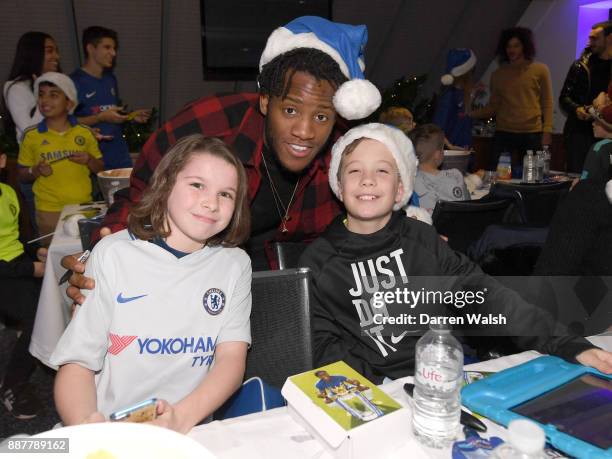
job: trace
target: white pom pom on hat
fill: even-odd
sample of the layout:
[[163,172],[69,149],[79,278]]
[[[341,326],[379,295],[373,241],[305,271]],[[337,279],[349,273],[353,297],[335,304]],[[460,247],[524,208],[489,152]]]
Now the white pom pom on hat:
[[352,25],[333,22],[323,18],[314,16],[303,16],[292,21],[283,27],[277,28],[269,37],[261,57],[259,66],[260,70],[268,63],[278,56],[294,49],[301,48],[312,48],[317,49],[327,54],[338,63],[341,71],[349,80],[341,85],[336,92],[333,99],[334,106],[339,114],[345,119],[352,120],[365,118],[376,110],[381,102],[381,95],[377,88],[370,82],[365,79],[363,72],[365,68],[363,53],[368,37],[366,25]]
[[446,74],[441,77],[441,83],[446,86],[448,86],[452,85],[454,81],[454,77],[453,76],[449,74]]
[[412,142],[400,129],[388,125],[377,123],[370,123],[355,127],[338,139],[332,148],[332,156],[328,175],[330,186],[335,195],[340,199],[340,194],[338,178],[338,173],[343,153],[348,145],[357,139],[364,138],[376,140],[384,144],[389,150],[395,159],[403,186],[404,193],[400,202],[395,204],[393,209],[398,210],[408,203],[413,191],[418,162],[414,150]]
[[606,183],[605,191],[608,199],[611,204],[612,204],[612,180],[611,180]]

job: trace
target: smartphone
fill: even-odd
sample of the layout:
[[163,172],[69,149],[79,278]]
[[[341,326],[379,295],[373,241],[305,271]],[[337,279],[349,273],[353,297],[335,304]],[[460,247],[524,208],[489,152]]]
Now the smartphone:
[[138,423],[151,421],[156,418],[156,406],[157,398],[152,398],[139,403],[138,403],[127,408],[113,413],[110,416],[110,420],[114,422],[136,422]]

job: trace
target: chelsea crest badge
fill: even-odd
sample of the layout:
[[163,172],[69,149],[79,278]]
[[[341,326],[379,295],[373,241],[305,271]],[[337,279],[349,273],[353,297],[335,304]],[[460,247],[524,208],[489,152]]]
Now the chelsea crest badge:
[[210,314],[214,316],[219,314],[223,311],[225,304],[225,295],[223,291],[219,289],[215,288],[211,288],[206,291],[203,297],[203,305],[206,311]]

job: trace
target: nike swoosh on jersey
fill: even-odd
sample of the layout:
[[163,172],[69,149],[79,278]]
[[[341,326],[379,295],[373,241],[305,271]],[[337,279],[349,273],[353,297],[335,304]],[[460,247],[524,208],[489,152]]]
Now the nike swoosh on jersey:
[[397,337],[393,334],[391,336],[391,342],[394,344],[396,344],[402,340],[408,332],[406,331],[405,330],[402,334]]
[[96,93],[96,91],[93,92],[84,94],[86,95],[85,96],[86,98],[90,98],[94,96]]
[[118,294],[116,299],[118,303],[125,303],[133,301],[147,296],[147,294],[131,297],[124,297],[122,296],[122,292],[121,292]]

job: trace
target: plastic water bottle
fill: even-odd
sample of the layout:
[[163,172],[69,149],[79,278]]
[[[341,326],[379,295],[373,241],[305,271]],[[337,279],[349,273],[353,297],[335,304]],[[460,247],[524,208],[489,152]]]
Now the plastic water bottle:
[[551,155],[550,146],[548,145],[544,145],[543,147],[544,159],[544,166],[543,175],[546,176],[550,175],[550,169]]
[[416,344],[416,358],[413,421],[413,431],[417,439],[422,443],[430,447],[441,448],[448,446],[453,442],[459,431],[460,409],[461,411],[460,393],[463,371],[463,351],[461,345],[452,335],[449,330],[439,326],[433,326]]
[[523,160],[523,174],[522,181],[528,183],[535,183],[536,179],[536,160],[532,150],[528,150]]
[[544,177],[545,158],[544,153],[543,151],[537,151],[536,156],[536,182],[542,182]]
[[489,459],[547,459],[544,452],[545,440],[545,433],[538,425],[531,421],[524,419],[511,421],[508,427],[508,441],[495,449]]

